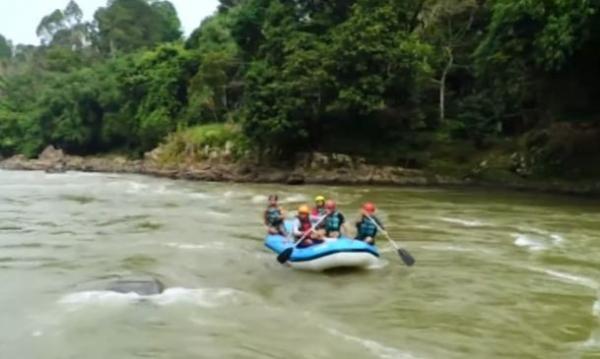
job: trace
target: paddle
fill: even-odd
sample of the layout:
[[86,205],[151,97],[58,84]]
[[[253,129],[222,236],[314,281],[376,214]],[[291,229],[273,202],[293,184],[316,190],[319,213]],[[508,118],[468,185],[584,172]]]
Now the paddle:
[[322,217],[311,227],[311,229],[305,233],[304,234],[300,239],[295,242],[293,246],[286,249],[281,253],[277,256],[277,261],[282,264],[286,263],[290,258],[293,253],[294,249],[309,235],[315,230],[317,226],[323,222],[327,217],[327,215],[326,215]]
[[388,233],[379,225],[379,223],[370,216],[366,214],[364,215],[377,227],[379,231],[381,231],[391,244],[399,255],[403,261],[407,266],[411,266],[415,264],[415,260],[412,256],[408,251],[404,249],[399,247],[396,242],[392,240]]

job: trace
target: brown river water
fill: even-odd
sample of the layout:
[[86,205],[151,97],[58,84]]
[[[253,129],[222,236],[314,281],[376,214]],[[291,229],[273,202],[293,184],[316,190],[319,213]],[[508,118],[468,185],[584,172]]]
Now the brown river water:
[[[0,172],[0,359],[250,358],[382,358],[600,358],[600,202],[587,199],[521,193],[431,188],[354,187],[300,187],[176,181],[131,175],[22,172]],[[379,241],[382,253],[381,267],[363,272],[303,273],[278,265],[273,254],[264,248],[260,213],[268,193],[277,192],[289,210],[319,193],[334,197],[350,218],[363,200],[375,201],[391,234],[418,259],[415,267],[407,268],[383,240]],[[105,290],[114,279],[152,277],[160,279],[167,288],[162,294],[151,296],[118,293]]]

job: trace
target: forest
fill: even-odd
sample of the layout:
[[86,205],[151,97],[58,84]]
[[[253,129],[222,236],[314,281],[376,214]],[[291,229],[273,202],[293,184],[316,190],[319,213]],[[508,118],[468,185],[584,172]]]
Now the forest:
[[[21,154],[34,157],[48,144],[74,154],[125,153],[136,158],[164,143],[175,149],[185,147],[187,141],[220,145],[231,141],[239,156],[254,156],[262,161],[281,162],[300,152],[321,151],[364,156],[371,162],[461,174],[474,168],[498,168],[522,177],[600,178],[600,65],[600,2],[587,0],[221,0],[219,8],[186,38],[176,11],[168,0],[109,0],[87,23],[75,0],[41,19],[37,30],[40,46],[14,44],[0,34],[0,157]],[[499,176],[491,169],[487,176]]]

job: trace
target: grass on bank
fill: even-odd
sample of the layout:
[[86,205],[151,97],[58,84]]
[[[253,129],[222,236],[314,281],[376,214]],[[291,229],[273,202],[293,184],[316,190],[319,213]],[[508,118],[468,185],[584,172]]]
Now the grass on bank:
[[245,137],[235,125],[223,123],[210,124],[200,125],[178,130],[167,137],[166,141],[160,145],[157,152],[159,161],[164,164],[170,164],[196,162],[211,159],[219,159],[236,160],[241,158],[247,153],[248,143]]

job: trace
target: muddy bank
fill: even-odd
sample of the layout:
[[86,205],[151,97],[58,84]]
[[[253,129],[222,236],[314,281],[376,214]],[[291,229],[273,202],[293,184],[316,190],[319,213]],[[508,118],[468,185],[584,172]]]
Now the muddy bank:
[[600,196],[600,182],[574,183],[552,180],[541,182],[527,180],[507,182],[482,181],[472,177],[457,178],[429,173],[424,171],[392,166],[377,166],[365,163],[363,159],[336,154],[329,155],[317,154],[303,155],[296,161],[296,165],[284,168],[246,163],[226,163],[219,161],[208,161],[200,163],[182,163],[175,165],[162,164],[150,153],[142,160],[134,160],[119,156],[90,156],[86,157],[67,155],[60,150],[49,147],[36,159],[29,159],[19,155],[0,161],[0,169],[11,170],[36,170],[57,173],[69,171],[122,173],[141,174],[176,179],[256,183],[284,183],[292,185],[310,184],[381,185],[414,186],[461,186],[499,188],[575,195]]

